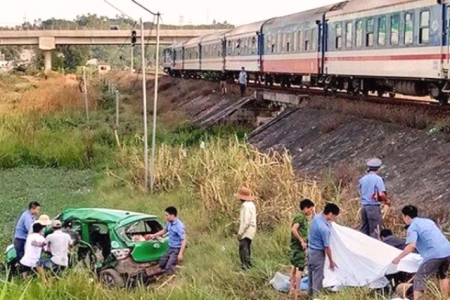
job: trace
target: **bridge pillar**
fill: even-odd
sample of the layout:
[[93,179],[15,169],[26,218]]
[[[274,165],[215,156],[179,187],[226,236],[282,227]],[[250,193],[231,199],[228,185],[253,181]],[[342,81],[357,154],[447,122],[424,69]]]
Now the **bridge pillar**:
[[45,50],[44,53],[45,62],[44,64],[44,68],[46,75],[50,70],[51,72],[52,66],[52,50]]
[[39,37],[39,49],[43,51],[44,52],[45,62],[44,67],[45,73],[47,73],[51,71],[52,65],[52,52],[56,47],[55,38],[53,37]]

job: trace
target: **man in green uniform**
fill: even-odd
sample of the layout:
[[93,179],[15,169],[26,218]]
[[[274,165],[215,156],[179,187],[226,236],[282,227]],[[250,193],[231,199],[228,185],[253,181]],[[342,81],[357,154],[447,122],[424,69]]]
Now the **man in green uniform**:
[[292,223],[291,234],[291,241],[290,245],[291,249],[291,262],[292,266],[291,279],[290,293],[293,298],[297,300],[297,294],[299,285],[302,277],[302,273],[305,267],[305,261],[307,245],[308,229],[308,217],[313,213],[314,209],[314,204],[310,199],[305,199],[300,202],[300,211],[294,218]]

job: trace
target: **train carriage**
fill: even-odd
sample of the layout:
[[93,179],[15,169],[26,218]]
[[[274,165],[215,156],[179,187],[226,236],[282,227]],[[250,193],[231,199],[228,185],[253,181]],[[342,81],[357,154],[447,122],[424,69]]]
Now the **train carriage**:
[[183,47],[184,51],[183,68],[183,77],[192,78],[200,78],[201,62],[201,46],[200,42],[203,36],[191,39],[184,43]]
[[261,35],[262,25],[268,20],[265,20],[246,25],[240,26],[226,33],[225,36],[226,43],[225,68],[227,72],[232,73],[237,77],[240,70],[243,66],[249,75],[248,78],[252,77],[256,78],[261,71],[261,66],[262,42]]
[[184,50],[183,46],[185,42],[178,42],[174,44],[173,44],[168,47],[168,52],[169,52],[171,56],[168,60],[170,62],[170,66],[166,69],[167,66],[165,65],[164,69],[166,73],[168,73],[170,76],[179,77],[181,76],[181,73],[184,67],[183,63],[184,55]]
[[386,92],[420,96],[431,94],[433,98],[446,102],[448,98],[442,91],[444,87],[444,78],[449,74],[444,69],[448,50],[446,32],[447,19],[445,6],[440,4],[435,0],[353,0],[345,4],[341,9],[327,13],[328,25],[328,50],[324,56],[325,73],[327,77],[325,83],[335,89],[343,88],[352,91],[377,91],[380,95]]
[[224,38],[226,33],[215,33],[203,37],[200,42],[202,51],[201,54],[201,72],[212,72],[217,73],[224,70],[225,62],[225,58],[224,54],[225,50],[225,42]]
[[296,84],[301,84],[303,79],[304,83],[308,84],[311,80],[315,81],[321,70],[321,54],[320,49],[322,32],[321,22],[325,13],[331,9],[333,5],[323,7],[272,19],[266,22],[262,27],[262,33],[264,40],[264,52],[262,56],[262,70],[266,79],[266,83],[272,84],[274,82],[289,86],[293,83]]
[[162,54],[163,56],[163,70],[165,73],[170,75],[171,69],[173,62],[173,53],[172,55],[173,49],[171,44],[170,46],[164,49]]

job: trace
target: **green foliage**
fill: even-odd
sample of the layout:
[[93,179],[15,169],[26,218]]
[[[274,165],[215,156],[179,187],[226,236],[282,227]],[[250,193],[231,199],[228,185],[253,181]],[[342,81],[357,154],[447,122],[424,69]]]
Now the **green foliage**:
[[[205,142],[219,138],[227,138],[237,136],[241,141],[249,130],[247,127],[225,126],[215,126],[205,129],[200,126],[189,123],[186,124],[181,124],[172,131],[168,132],[163,129],[158,133],[156,139],[159,144],[164,144],[172,146],[181,145],[188,146],[198,146],[202,141]],[[151,134],[149,138],[151,139]]]
[[[3,125],[0,129],[0,168],[11,168],[28,165],[43,167],[89,168],[102,163],[110,156],[113,150],[109,141],[105,142],[104,132],[100,135],[84,122],[80,115],[55,115],[42,118],[29,115],[18,117],[4,116],[0,121]],[[113,139],[112,132],[110,132],[111,139]]]

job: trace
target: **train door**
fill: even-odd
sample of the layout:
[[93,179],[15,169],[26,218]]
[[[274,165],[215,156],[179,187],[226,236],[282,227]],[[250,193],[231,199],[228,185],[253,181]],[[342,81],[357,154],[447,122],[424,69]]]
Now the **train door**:
[[443,4],[443,8],[442,6],[443,12],[443,18],[444,22],[442,30],[443,30],[442,41],[443,52],[444,54],[442,58],[442,68],[447,78],[449,78],[450,58],[450,4]]
[[172,69],[176,64],[178,50],[176,49],[172,49],[172,54],[171,52],[172,58],[171,65]]
[[322,72],[323,66],[322,61],[322,57],[323,39],[323,25],[321,22],[317,22],[317,31],[318,33],[316,38],[315,36],[317,43],[317,49],[315,49],[316,55],[317,71],[319,77]]

